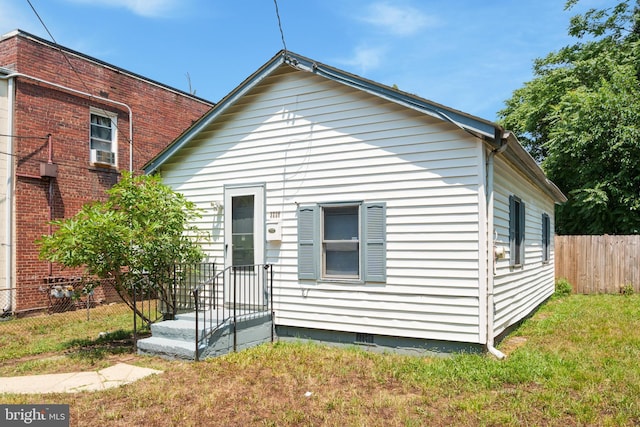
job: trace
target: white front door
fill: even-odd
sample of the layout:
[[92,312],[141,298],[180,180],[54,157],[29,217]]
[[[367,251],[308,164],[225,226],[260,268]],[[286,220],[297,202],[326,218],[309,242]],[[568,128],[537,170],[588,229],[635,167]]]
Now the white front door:
[[265,225],[264,188],[263,184],[253,186],[241,186],[225,187],[225,212],[224,219],[225,241],[225,267],[247,265],[264,264],[264,256],[265,239],[264,232]]

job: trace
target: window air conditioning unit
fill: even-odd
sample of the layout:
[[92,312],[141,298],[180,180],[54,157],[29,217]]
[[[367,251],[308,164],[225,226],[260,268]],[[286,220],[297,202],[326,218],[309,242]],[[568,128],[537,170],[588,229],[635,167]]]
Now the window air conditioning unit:
[[99,164],[112,166],[115,165],[115,153],[109,151],[105,151],[93,149],[91,149],[90,160],[92,164]]

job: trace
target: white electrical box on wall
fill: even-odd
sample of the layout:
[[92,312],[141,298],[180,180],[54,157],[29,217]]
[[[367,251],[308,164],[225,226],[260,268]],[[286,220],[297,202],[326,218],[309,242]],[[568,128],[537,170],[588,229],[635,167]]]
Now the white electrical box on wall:
[[269,242],[278,242],[282,240],[281,226],[280,222],[268,222],[266,225],[266,240]]

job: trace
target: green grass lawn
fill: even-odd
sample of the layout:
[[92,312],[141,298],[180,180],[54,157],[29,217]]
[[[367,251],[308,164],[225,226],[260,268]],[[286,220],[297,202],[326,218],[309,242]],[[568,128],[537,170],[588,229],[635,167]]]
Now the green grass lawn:
[[[124,304],[114,304],[91,308],[88,318],[86,311],[82,310],[16,319],[11,319],[0,322],[0,376],[7,376],[43,373],[68,372],[82,369],[101,369],[111,364],[109,356],[130,353],[133,347],[133,312]],[[142,322],[138,322],[138,327],[140,331]]]
[[[499,361],[488,355],[461,354],[445,358],[434,358],[371,353],[356,349],[340,349],[303,342],[270,344],[198,363],[170,362],[127,354],[132,363],[163,369],[163,375],[152,376],[125,387],[95,393],[40,395],[0,395],[0,403],[67,403],[71,406],[72,425],[155,426],[253,425],[260,426],[316,425],[355,426],[494,425],[501,426],[640,425],[640,295],[573,295],[549,301],[497,347],[508,354],[507,360]],[[46,345],[53,352],[74,353],[84,345],[61,346],[54,341]],[[4,376],[12,365],[2,354]],[[38,341],[38,333],[26,339]],[[4,353],[6,342],[2,341],[0,352]],[[99,364],[100,355],[94,355],[94,362]],[[60,342],[74,342],[70,336]],[[18,370],[21,362],[13,365]]]

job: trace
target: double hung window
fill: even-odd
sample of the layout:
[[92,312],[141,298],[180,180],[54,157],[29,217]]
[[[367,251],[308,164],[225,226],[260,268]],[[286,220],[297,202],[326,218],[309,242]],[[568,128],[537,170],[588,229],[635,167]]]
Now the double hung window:
[[359,249],[360,245],[359,206],[331,207],[322,207],[322,257],[323,277],[348,278],[359,279],[360,263]]
[[90,155],[91,163],[115,166],[116,162],[116,129],[115,116],[110,116],[93,112],[91,113],[90,134]]
[[318,204],[298,207],[298,271],[300,279],[323,280],[385,282],[386,278],[386,205],[382,203],[356,203]]

